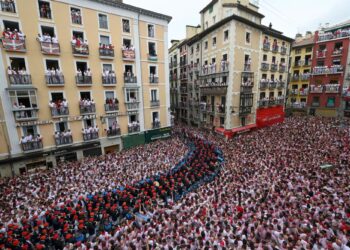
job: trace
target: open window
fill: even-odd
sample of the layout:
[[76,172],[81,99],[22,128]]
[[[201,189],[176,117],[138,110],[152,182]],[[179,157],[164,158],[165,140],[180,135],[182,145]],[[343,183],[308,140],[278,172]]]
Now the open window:
[[126,92],[126,101],[127,103],[134,102],[138,102],[139,98],[139,93],[137,89],[127,89]]
[[59,70],[59,62],[60,61],[56,60],[47,59],[46,61],[45,59],[46,69],[49,70]]
[[130,20],[126,19],[122,19],[123,32],[126,33],[130,33]]
[[39,0],[38,3],[39,8],[40,18],[51,19],[52,19],[52,12],[50,4],[50,2],[46,1]]
[[20,30],[19,25],[19,23],[14,21],[3,20],[4,28],[5,30],[16,31],[16,30],[18,31]]
[[16,8],[14,0],[6,1],[3,0],[0,2],[1,6],[1,11],[6,12],[12,13],[16,13]]
[[73,31],[72,33],[74,38],[77,39],[81,40],[82,41],[86,40],[85,39],[84,36],[84,32],[78,31]]
[[78,73],[80,71],[83,75],[86,74],[88,68],[87,63],[88,62],[84,62],[78,61],[76,63],[76,68]]
[[157,101],[158,101],[159,97],[158,99],[158,91],[156,89],[152,89],[151,92],[151,100],[152,102]]
[[88,92],[80,92],[80,99],[83,100],[92,100],[91,95],[91,93],[87,91]]
[[123,46],[127,48],[130,48],[132,44],[131,41],[131,39],[128,39],[124,38],[123,41]]
[[156,49],[156,44],[154,42],[150,42],[148,43],[148,47],[149,55],[152,56],[157,56]]
[[125,74],[128,75],[133,76],[134,75],[133,70],[133,65],[125,65],[124,69],[125,67]]
[[148,24],[148,37],[154,38],[155,36],[155,29],[154,25],[150,24]]
[[51,95],[51,99],[54,103],[58,103],[63,101],[64,100],[64,96],[63,92],[52,92]]
[[73,24],[83,25],[82,24],[82,20],[81,9],[72,7],[70,8],[71,16],[71,20]]
[[34,90],[16,90],[14,91],[9,91],[10,99],[12,104],[15,109],[19,106],[23,108],[37,108],[37,99],[36,94]]
[[52,37],[53,37],[57,36],[55,35],[55,31],[54,27],[45,26],[41,26],[41,32],[42,36],[46,36],[45,35]]
[[111,44],[110,37],[105,35],[100,35],[100,44],[103,45],[107,46]]

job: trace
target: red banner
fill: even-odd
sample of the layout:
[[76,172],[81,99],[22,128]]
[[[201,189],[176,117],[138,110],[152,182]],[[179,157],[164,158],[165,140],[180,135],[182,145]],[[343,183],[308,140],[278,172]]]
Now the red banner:
[[25,40],[16,40],[5,38],[1,38],[2,44],[5,50],[9,51],[24,52],[26,51],[25,42]]
[[275,124],[283,122],[285,117],[285,113],[283,109],[283,106],[278,106],[276,107],[265,108],[259,109],[257,110],[257,114],[256,123],[258,128],[269,126],[271,126]]

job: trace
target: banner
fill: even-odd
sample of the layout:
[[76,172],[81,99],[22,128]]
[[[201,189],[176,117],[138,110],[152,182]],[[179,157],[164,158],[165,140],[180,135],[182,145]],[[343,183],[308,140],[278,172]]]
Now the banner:
[[171,132],[172,128],[170,127],[166,127],[164,128],[157,129],[146,131],[145,132],[145,143],[149,143],[155,140],[166,138],[170,137],[171,136]]
[[46,54],[59,55],[60,53],[60,47],[58,43],[45,42],[41,42],[41,49],[44,54]]
[[271,126],[278,123],[282,123],[284,121],[285,113],[283,109],[283,106],[276,106],[278,107],[274,107],[259,109],[257,110],[257,114],[256,123],[258,127],[259,128],[269,126]]
[[128,60],[135,60],[135,51],[133,50],[122,50],[122,55],[123,59]]
[[145,143],[145,137],[143,132],[140,132],[142,133],[131,135],[123,136],[122,139],[123,145],[123,149],[128,149],[136,146],[141,145]]
[[26,50],[25,44],[25,40],[16,40],[5,38],[1,38],[2,44],[5,50],[10,51],[25,52]]

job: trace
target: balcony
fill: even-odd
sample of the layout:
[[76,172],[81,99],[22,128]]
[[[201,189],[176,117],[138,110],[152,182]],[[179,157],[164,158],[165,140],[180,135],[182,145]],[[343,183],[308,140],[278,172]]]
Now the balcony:
[[216,108],[215,113],[220,116],[225,116],[226,112],[226,108],[225,105],[218,105]]
[[133,75],[128,75],[124,74],[124,83],[126,84],[130,84],[134,85],[137,84],[137,77],[132,74]]
[[302,102],[298,103],[292,103],[290,106],[291,108],[296,109],[302,109],[306,108],[306,102]]
[[269,63],[265,62],[262,62],[261,65],[261,70],[264,71],[268,71],[269,69]]
[[277,96],[277,98],[273,101],[275,101],[275,105],[284,105],[285,99],[285,97],[283,96]]
[[26,52],[26,44],[25,39],[21,40],[17,40],[3,37],[1,40],[2,44],[3,47],[5,51],[12,52]]
[[239,109],[239,115],[241,116],[245,116],[250,114],[252,110],[252,107],[248,106],[240,106]]
[[82,86],[87,86],[92,85],[92,76],[82,75],[78,74],[80,75],[76,75],[76,84]]
[[25,142],[21,142],[21,147],[23,152],[28,153],[26,152],[38,151],[43,149],[43,142],[41,140],[37,141],[32,140],[34,141]]
[[258,107],[267,107],[269,104],[269,100],[263,99],[261,100],[259,100],[258,103]]
[[277,86],[277,82],[275,81],[270,81],[269,84],[269,89],[275,89]]
[[86,105],[82,104],[79,105],[80,110],[80,114],[83,115],[96,113],[96,108],[95,104]]
[[134,61],[136,57],[135,54],[135,49],[122,48],[122,56],[123,60],[128,61]]
[[270,49],[270,43],[268,42],[264,42],[263,45],[263,50],[265,51],[269,51]]
[[69,108],[67,107],[62,106],[60,107],[52,107],[50,108],[51,112],[51,116],[53,117],[68,116],[69,114]]
[[307,60],[305,60],[304,66],[311,66],[312,60],[311,58]]
[[282,80],[278,80],[280,81],[277,81],[277,87],[278,89],[282,89],[286,86],[286,82]]
[[294,67],[300,67],[304,66],[304,61],[302,60],[297,60],[299,61],[295,61]]
[[117,83],[117,79],[115,75],[116,74],[110,74],[106,76],[102,75],[102,84],[105,85],[115,85]]
[[281,55],[286,55],[287,53],[287,47],[283,46],[281,48]]
[[299,81],[300,77],[299,75],[293,75],[291,80],[294,81]]
[[85,44],[80,44],[82,45],[73,44],[72,42],[72,51],[74,56],[86,57],[89,56],[89,46]]
[[62,146],[73,144],[73,138],[71,134],[69,133],[62,132],[60,135],[60,133],[56,133],[54,136],[55,143],[57,147]]
[[38,41],[40,42],[41,50],[42,54],[49,55],[60,55],[60,47],[59,43],[46,42],[42,42]]
[[316,85],[311,85],[310,88],[310,93],[322,93],[323,91],[323,87],[322,85],[314,86]]
[[46,84],[49,86],[60,86],[64,85],[65,81],[64,82],[64,77],[61,73],[60,75],[45,75]]
[[104,106],[105,112],[115,112],[119,111],[119,104],[117,103],[108,103],[110,104],[105,104]]
[[276,72],[278,68],[278,65],[273,63],[271,65],[271,72]]
[[104,46],[99,48],[99,57],[102,59],[113,59],[115,55],[114,53],[114,49],[113,46],[110,45],[109,48],[105,47]]
[[136,123],[135,124],[133,123],[134,124],[129,124],[128,127],[128,132],[129,134],[133,133],[137,133],[140,132],[140,125]]
[[99,135],[98,132],[94,131],[95,132],[89,132],[85,133],[85,132],[82,133],[84,142],[95,140],[98,140],[99,139]]
[[23,74],[8,74],[8,78],[11,85],[17,85],[15,86],[22,85],[30,85],[32,84],[31,75],[27,74],[21,75]]
[[38,108],[14,108],[13,110],[16,122],[17,121],[25,121],[34,120],[38,119]]
[[249,64],[245,63],[244,66],[244,71],[246,72],[250,72],[251,70],[251,64]]
[[205,95],[209,94],[216,95],[222,94],[226,94],[228,85],[227,84],[227,83],[222,82],[224,83],[205,83],[200,86],[201,90],[201,93]]
[[108,129],[106,130],[107,136],[108,137],[116,137],[121,135],[121,130],[118,126],[118,128],[114,128]]
[[262,89],[266,89],[269,85],[268,81],[266,79],[262,79],[260,82],[259,88]]
[[153,107],[159,107],[160,105],[160,101],[158,100],[151,100],[150,102],[150,106]]
[[290,94],[293,95],[298,95],[299,94],[299,90],[297,89],[291,89]]
[[317,51],[316,53],[316,57],[319,58],[325,58],[327,53],[327,51],[325,50],[321,51]]
[[16,8],[15,3],[14,1],[2,0],[1,2],[0,0],[1,7],[1,11],[4,12],[12,13],[16,13]]
[[343,71],[343,66],[341,65],[332,65],[331,67],[325,66],[318,66],[314,67],[313,72],[314,75],[334,74],[341,74]]
[[[220,70],[221,73],[228,72],[229,70],[229,62],[227,61],[221,61]],[[215,66],[215,70],[216,72],[216,68]],[[213,72],[213,69],[212,70]]]
[[310,93],[309,92],[308,88],[301,88],[299,93],[301,97],[302,96],[306,96]]
[[157,76],[150,76],[149,78],[149,82],[152,83],[157,83],[155,84],[159,83],[159,77]]
[[277,45],[272,45],[272,52],[274,53],[278,53],[279,51],[279,46]]
[[253,88],[253,85],[246,85],[242,84],[240,88],[240,92],[243,93],[251,93]]
[[339,93],[340,91],[340,84],[326,84],[325,87],[325,93]]
[[310,78],[310,73],[305,73],[300,76],[301,81],[308,81]]
[[342,55],[343,49],[341,48],[337,48],[339,49],[334,49],[332,53],[332,57],[337,57]]
[[157,61],[158,59],[157,54],[148,54],[148,60],[151,61]]
[[152,129],[157,129],[161,127],[161,125],[160,121],[153,121],[152,124]]
[[333,32],[328,32],[321,34],[319,34],[318,41],[324,41],[336,39],[345,37],[349,37],[350,36],[350,32],[346,29],[340,29],[336,31],[332,33]]
[[286,71],[286,66],[282,64],[280,64],[279,67],[279,72],[281,73],[285,73]]
[[125,103],[127,111],[137,111],[139,109],[140,103],[139,101],[136,101],[132,102],[127,102]]

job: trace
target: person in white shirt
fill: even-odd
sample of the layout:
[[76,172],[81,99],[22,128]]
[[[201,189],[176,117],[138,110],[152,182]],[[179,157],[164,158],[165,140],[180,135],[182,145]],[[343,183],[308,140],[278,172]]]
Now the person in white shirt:
[[58,40],[56,36],[53,36],[51,39],[51,41],[52,43],[57,44],[58,42]]
[[19,29],[19,32],[17,34],[19,38],[19,40],[23,40],[21,41],[25,40],[25,36]]

